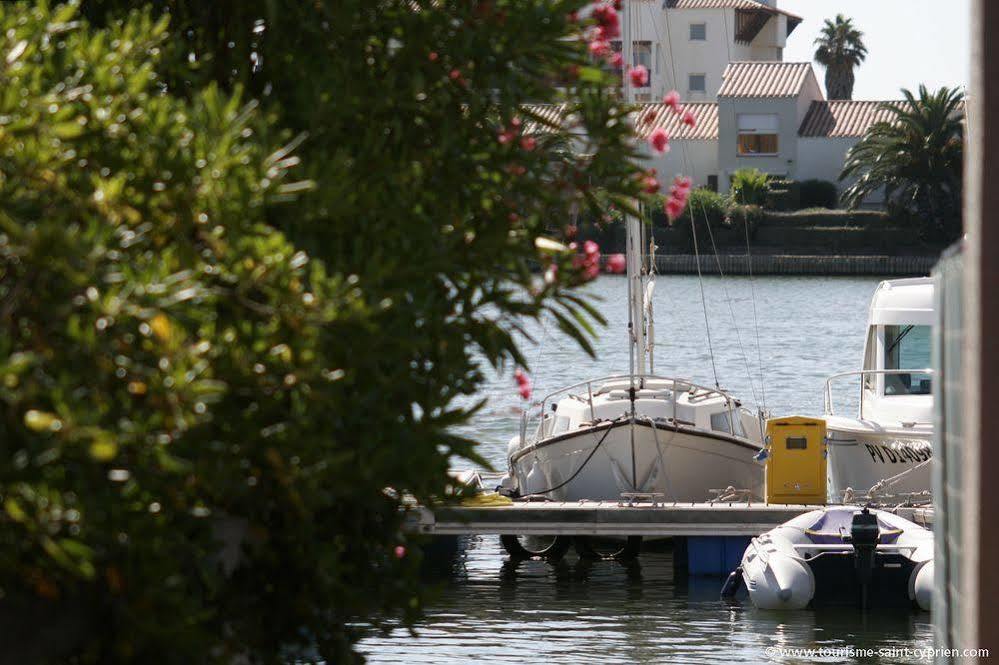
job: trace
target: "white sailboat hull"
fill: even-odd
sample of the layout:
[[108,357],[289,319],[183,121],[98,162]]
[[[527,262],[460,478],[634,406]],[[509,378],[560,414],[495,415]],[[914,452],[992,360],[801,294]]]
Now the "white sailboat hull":
[[595,426],[543,440],[520,451],[511,457],[512,474],[519,482],[520,495],[540,493],[553,500],[619,500],[625,492],[662,493],[667,501],[696,502],[714,498],[709,490],[731,488],[749,490],[754,499],[763,497],[764,467],[753,458],[760,448],[744,440],[690,428],[656,428],[642,422],[632,424],[625,421]]

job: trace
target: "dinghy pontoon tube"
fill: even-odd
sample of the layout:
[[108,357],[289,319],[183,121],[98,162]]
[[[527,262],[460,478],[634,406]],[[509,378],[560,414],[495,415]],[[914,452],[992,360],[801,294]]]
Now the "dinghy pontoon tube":
[[933,532],[891,513],[852,506],[838,506],[803,514],[753,540],[744,554],[740,568],[752,602],[760,609],[802,609],[808,606],[843,605],[911,607],[913,603],[924,610],[929,610],[933,577]]

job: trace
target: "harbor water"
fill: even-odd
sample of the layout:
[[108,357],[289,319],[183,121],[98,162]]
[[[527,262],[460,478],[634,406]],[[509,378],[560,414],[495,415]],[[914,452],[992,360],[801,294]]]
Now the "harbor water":
[[[426,581],[436,592],[413,637],[404,627],[368,638],[360,645],[370,662],[497,663],[569,663],[870,662],[869,655],[885,662],[929,662],[922,651],[932,646],[929,614],[905,611],[809,610],[783,613],[756,610],[744,595],[734,600],[720,600],[721,578],[690,578],[674,575],[673,552],[667,543],[649,543],[634,563],[579,560],[572,551],[560,563],[509,562],[496,537],[463,538],[457,555],[437,561]],[[868,306],[878,278],[780,277],[705,277],[703,282],[708,326],[696,276],[658,276],[654,300],[656,329],[655,373],[723,387],[751,407],[758,405],[777,415],[821,415],[826,376],[860,368]],[[628,370],[626,279],[607,275],[588,285],[586,292],[608,320],[595,342],[596,358],[590,358],[550,323],[533,327],[534,344],[525,344],[536,401],[561,386]],[[501,372],[489,372],[482,396],[490,402],[461,433],[481,442],[480,453],[499,470],[504,470],[507,441],[518,432],[519,397],[509,367]],[[835,412],[856,414],[859,382],[845,379],[833,385]]]

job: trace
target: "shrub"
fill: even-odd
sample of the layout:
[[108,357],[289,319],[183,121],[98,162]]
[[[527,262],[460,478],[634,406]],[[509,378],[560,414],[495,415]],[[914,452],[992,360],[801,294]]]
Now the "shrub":
[[731,181],[730,197],[734,203],[742,205],[765,205],[766,197],[769,190],[768,175],[759,170],[744,168],[736,171],[732,174]]
[[790,211],[796,209],[799,203],[799,187],[796,181],[780,178],[771,178],[768,182],[768,189],[766,198],[764,208],[768,210],[783,211]]
[[836,184],[829,181],[817,179],[809,179],[800,182],[799,187],[799,200],[798,209],[803,209],[817,207],[832,209],[836,208],[838,204],[838,190]]
[[[580,273],[556,243],[540,241],[543,219],[569,219],[573,207],[586,208],[585,187],[604,188],[623,201],[640,194],[628,125],[605,76],[593,70],[563,3],[523,0],[509,13],[505,3],[448,3],[354,0],[300,3],[173,0],[135,14],[131,0],[52,5],[47,2],[0,3],[0,503],[0,595],[7,618],[19,602],[55,625],[68,607],[87,625],[45,662],[351,662],[364,631],[416,617],[423,599],[418,543],[401,528],[406,493],[426,502],[445,493],[451,460],[477,458],[474,443],[454,431],[477,411],[469,399],[484,381],[483,366],[524,362],[512,330],[548,311],[577,339],[599,315],[571,289]],[[528,100],[559,101],[549,81],[582,66],[575,103],[589,158],[583,163],[551,148],[568,136],[556,126],[530,147],[496,138]],[[530,270],[537,261],[558,262],[557,279],[544,283]],[[241,100],[239,82],[261,93],[261,111]],[[45,633],[32,624],[17,637],[42,643]]]
[[703,223],[705,218],[714,227],[722,226],[726,216],[726,202],[723,196],[709,189],[703,188],[693,189],[689,197],[687,206],[682,217],[689,223],[690,218],[693,214],[699,223]]
[[755,237],[756,231],[766,214],[760,206],[752,205],[736,205],[729,206],[726,223],[741,233],[745,233],[744,227],[748,225],[749,234],[751,238]]

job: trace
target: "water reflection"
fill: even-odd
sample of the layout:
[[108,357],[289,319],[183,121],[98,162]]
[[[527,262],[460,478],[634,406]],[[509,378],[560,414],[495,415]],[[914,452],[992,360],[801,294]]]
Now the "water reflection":
[[[645,543],[639,561],[624,566],[614,561],[579,560],[573,552],[556,565],[540,561],[509,562],[496,537],[461,539],[461,546],[436,550],[426,583],[442,585],[413,638],[401,627],[389,635],[371,637],[361,645],[371,662],[496,663],[660,662],[681,663],[754,663],[767,661],[766,647],[926,647],[932,645],[929,614],[894,611],[866,615],[848,610],[776,613],[755,610],[744,595],[728,602],[719,598],[722,578],[685,578],[674,576],[672,547],[667,543]],[[824,379],[835,372],[860,368],[869,300],[879,280],[872,278],[757,278],[755,286],[760,327],[760,353],[766,381],[761,391],[748,278],[731,278],[727,285],[743,345],[738,343],[720,280],[707,277],[705,286],[720,383],[750,404],[754,394],[776,413],[820,414]],[[537,397],[557,387],[626,368],[624,279],[601,278],[589,287],[590,296],[599,301],[610,326],[596,343],[597,360],[588,360],[574,344],[541,327],[531,331],[542,346],[528,351]],[[696,277],[660,277],[656,292],[657,370],[712,384],[699,296],[695,298]],[[510,375],[490,374],[482,394],[491,400],[478,419],[461,430],[482,442],[480,452],[498,468],[505,467],[506,441],[518,431],[514,411],[519,404]],[[856,387],[844,383],[836,392],[843,397],[838,412],[856,411]],[[852,662],[847,658],[822,658],[815,662]],[[788,657],[781,662],[803,662]]]

